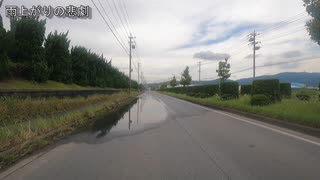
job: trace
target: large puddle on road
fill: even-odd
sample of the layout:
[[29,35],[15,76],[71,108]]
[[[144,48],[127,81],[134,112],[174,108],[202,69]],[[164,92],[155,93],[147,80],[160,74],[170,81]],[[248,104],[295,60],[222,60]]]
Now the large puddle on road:
[[168,113],[164,103],[153,96],[147,93],[146,93],[141,96],[133,103],[123,108],[117,112],[106,116],[95,121],[91,129],[87,132],[82,133],[72,137],[72,141],[77,142],[83,142],[91,144],[102,143],[110,140],[117,137],[128,136],[140,133],[146,130],[154,128],[160,125],[167,119]]

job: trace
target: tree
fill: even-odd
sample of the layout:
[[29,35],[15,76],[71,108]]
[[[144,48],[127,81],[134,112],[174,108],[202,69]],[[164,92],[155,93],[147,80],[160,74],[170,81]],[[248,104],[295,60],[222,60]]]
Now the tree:
[[50,33],[47,38],[44,45],[45,47],[45,56],[48,63],[49,68],[50,72],[50,79],[56,81],[66,83],[71,83],[72,81],[72,66],[71,57],[69,51],[70,40],[68,38],[68,32],[66,33],[60,33],[59,35],[57,31],[53,32],[55,33]]
[[231,75],[229,72],[230,72],[230,64],[228,64],[228,58],[226,58],[225,61],[223,61],[219,62],[219,69],[215,71],[217,72],[219,77],[220,77],[220,81],[222,82],[228,79]]
[[17,52],[16,61],[19,62],[26,63],[30,65],[32,62],[32,57],[36,54],[38,54],[41,49],[42,46],[45,38],[45,34],[46,26],[45,28],[46,21],[44,20],[39,20],[35,18],[27,17],[29,18],[22,18],[15,20],[17,21],[12,21],[13,25],[14,23],[15,29],[10,30],[14,33],[16,45],[16,54]]
[[177,86],[177,84],[176,77],[174,75],[172,79],[170,82],[170,86],[173,87]]
[[88,63],[88,50],[84,47],[78,46],[71,48],[72,71],[73,73],[73,82],[82,86],[87,86],[89,82],[88,81],[88,70],[89,72]]
[[6,78],[8,76],[9,72],[9,59],[6,53],[5,52],[1,52],[3,53],[0,53],[0,80],[2,80]]
[[160,90],[166,89],[167,87],[167,83],[164,83],[160,85]]
[[192,78],[189,73],[189,67],[187,66],[183,72],[182,75],[180,82],[180,84],[184,86],[184,87],[190,85],[192,80]]
[[34,55],[32,59],[33,63],[32,64],[33,69],[32,76],[33,80],[39,83],[42,83],[47,81],[49,77],[49,71],[48,67],[47,62],[45,59],[44,52],[43,48],[39,53]]
[[[0,31],[3,27],[3,23],[1,13],[0,16]],[[4,0],[0,0],[0,8],[1,8]]]
[[304,5],[306,8],[306,10],[308,13],[313,19],[309,20],[306,24],[308,30],[312,40],[313,40],[319,44],[320,46],[320,1],[316,0],[302,0],[304,1]]

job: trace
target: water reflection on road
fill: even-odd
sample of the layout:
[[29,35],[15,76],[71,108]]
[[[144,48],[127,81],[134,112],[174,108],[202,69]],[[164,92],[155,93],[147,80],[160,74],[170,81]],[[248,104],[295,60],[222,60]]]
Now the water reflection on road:
[[91,144],[102,143],[110,140],[114,138],[131,135],[137,134],[149,129],[154,128],[160,125],[167,119],[168,113],[164,103],[152,96],[146,93],[139,97],[136,101],[115,113],[107,115],[104,117],[96,121],[95,122],[92,127],[89,131],[77,135],[72,138],[74,142],[83,142]]

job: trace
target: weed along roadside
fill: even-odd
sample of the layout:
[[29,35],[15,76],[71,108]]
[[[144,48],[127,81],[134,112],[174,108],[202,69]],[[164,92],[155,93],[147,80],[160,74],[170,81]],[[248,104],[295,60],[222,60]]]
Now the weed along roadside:
[[161,93],[181,99],[206,106],[221,110],[226,111],[277,125],[320,137],[320,102],[318,98],[319,91],[305,89],[295,90],[291,88],[289,83],[281,83],[276,79],[266,79],[264,80],[255,80],[252,85],[245,85],[240,87],[236,82],[226,82],[219,89],[219,85],[210,85],[185,87],[169,88],[160,90]]
[[126,92],[122,92],[109,95],[95,95],[87,97],[67,98],[60,99],[56,98],[38,99],[33,99],[29,98],[25,99],[11,98],[1,98],[0,115],[1,124],[0,127],[0,170],[1,170],[16,162],[26,156],[64,137],[90,127],[99,117],[114,113],[134,102],[139,94],[136,92],[131,93],[130,95]]

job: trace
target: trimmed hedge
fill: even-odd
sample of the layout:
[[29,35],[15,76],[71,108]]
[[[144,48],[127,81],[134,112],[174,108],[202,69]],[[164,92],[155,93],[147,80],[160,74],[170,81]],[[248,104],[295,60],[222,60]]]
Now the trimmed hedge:
[[220,85],[220,95],[222,99],[227,99],[225,100],[230,99],[239,98],[239,83],[237,82],[222,82]]
[[296,97],[300,100],[304,101],[308,101],[312,98],[311,97],[310,95],[302,94],[297,94]]
[[253,95],[261,94],[265,95],[274,103],[278,101],[281,101],[280,84],[278,79],[268,79],[264,80],[257,80],[253,81],[252,94]]
[[263,94],[255,94],[257,95],[252,95],[251,98],[251,105],[256,106],[261,106],[268,105],[272,103],[270,99],[270,98]]
[[252,93],[252,85],[248,84],[250,85],[241,85],[241,95],[246,95],[244,94],[248,95]]
[[209,85],[195,86],[179,87],[173,88],[169,88],[162,90],[164,91],[181,94],[186,94],[190,96],[199,97],[203,98],[208,97],[214,96],[214,95],[219,93],[219,85],[215,84],[213,85]]
[[291,87],[291,83],[280,83],[280,88],[281,96],[286,98],[290,98],[292,93]]

